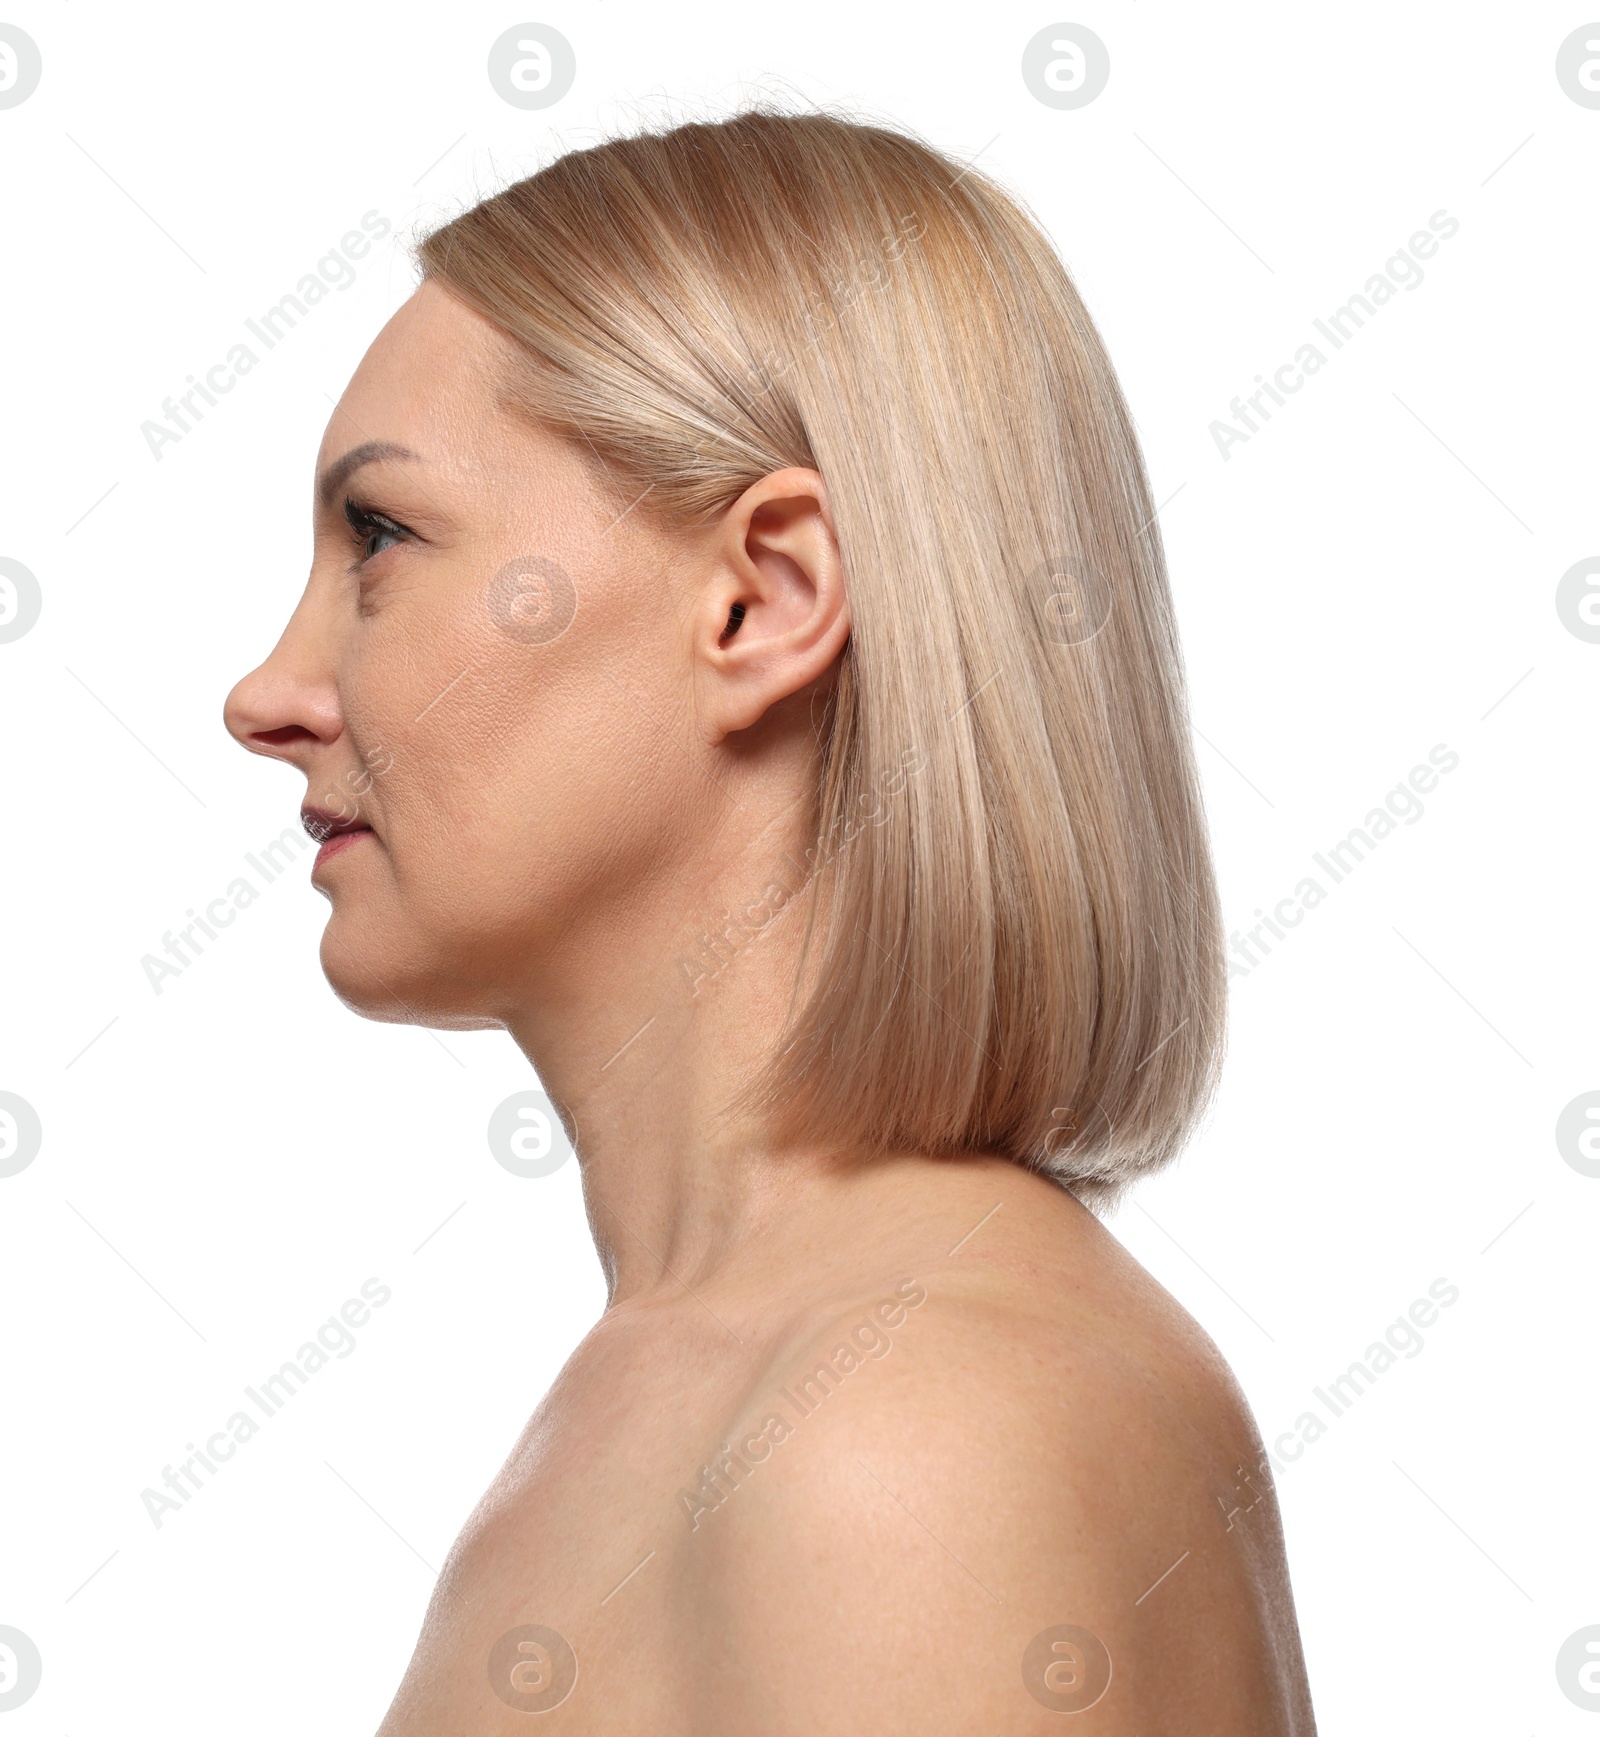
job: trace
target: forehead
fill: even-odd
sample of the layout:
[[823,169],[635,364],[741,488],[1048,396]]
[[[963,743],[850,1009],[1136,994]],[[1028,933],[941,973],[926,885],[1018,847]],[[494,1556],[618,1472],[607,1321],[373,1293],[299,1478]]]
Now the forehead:
[[424,453],[449,450],[463,457],[504,441],[513,432],[499,404],[500,386],[515,357],[510,341],[489,322],[431,281],[425,281],[389,320],[368,349],[331,416],[318,458],[319,471],[349,448],[368,442],[396,443]]

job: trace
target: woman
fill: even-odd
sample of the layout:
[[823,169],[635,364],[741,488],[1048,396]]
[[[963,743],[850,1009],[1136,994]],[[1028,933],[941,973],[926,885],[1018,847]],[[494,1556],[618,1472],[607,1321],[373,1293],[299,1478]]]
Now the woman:
[[374,342],[331,419],[319,460],[312,575],[277,649],[228,699],[232,735],[305,774],[316,883],[332,904],[321,960],[340,997],[368,1018],[509,1030],[573,1136],[610,1305],[543,1401],[452,1553],[383,1737],[547,1728],[589,1734],[1042,1733],[1079,1711],[1089,1732],[1309,1733],[1313,1728],[1275,1501],[1249,1408],[1215,1346],[1098,1222],[1132,1180],[1175,1154],[1215,1082],[1223,1005],[1220,927],[1158,534],[1128,413],[1088,315],[1039,230],[1001,190],[907,138],[832,118],[751,113],[572,153],[429,236],[420,287]]

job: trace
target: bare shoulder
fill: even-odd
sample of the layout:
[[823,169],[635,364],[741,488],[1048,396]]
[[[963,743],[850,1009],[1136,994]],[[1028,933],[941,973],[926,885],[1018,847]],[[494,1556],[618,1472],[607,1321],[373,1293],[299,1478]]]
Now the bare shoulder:
[[1278,1516],[1256,1428],[1235,1379],[1201,1328],[1074,1202],[1057,1217],[1035,1178],[1011,1196],[1001,1177],[1002,1205],[965,1246],[938,1245],[919,1272],[911,1262],[815,1318],[782,1349],[742,1417],[695,1527],[705,1533],[695,1592],[719,1658],[737,1667],[710,1676],[710,1722],[753,1733],[1055,1731],[1063,1712],[1085,1712],[1084,1731],[1114,1737],[1160,1728],[1259,1737],[1304,1737],[1313,1730]]

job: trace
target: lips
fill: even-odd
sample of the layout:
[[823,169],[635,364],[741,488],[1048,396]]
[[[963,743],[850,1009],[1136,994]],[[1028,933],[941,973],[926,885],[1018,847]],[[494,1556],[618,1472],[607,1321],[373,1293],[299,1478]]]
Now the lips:
[[368,824],[340,813],[320,809],[307,804],[300,811],[301,824],[312,840],[322,845],[331,839],[353,833],[373,831]]

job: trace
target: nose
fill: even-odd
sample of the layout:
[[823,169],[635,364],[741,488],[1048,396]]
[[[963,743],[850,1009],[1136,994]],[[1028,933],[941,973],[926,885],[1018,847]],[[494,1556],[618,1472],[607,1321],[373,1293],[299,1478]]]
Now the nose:
[[310,754],[336,740],[343,730],[342,712],[332,670],[313,644],[300,611],[296,612],[270,656],[235,685],[224,702],[224,723],[231,736],[248,751],[285,760],[308,774]]

